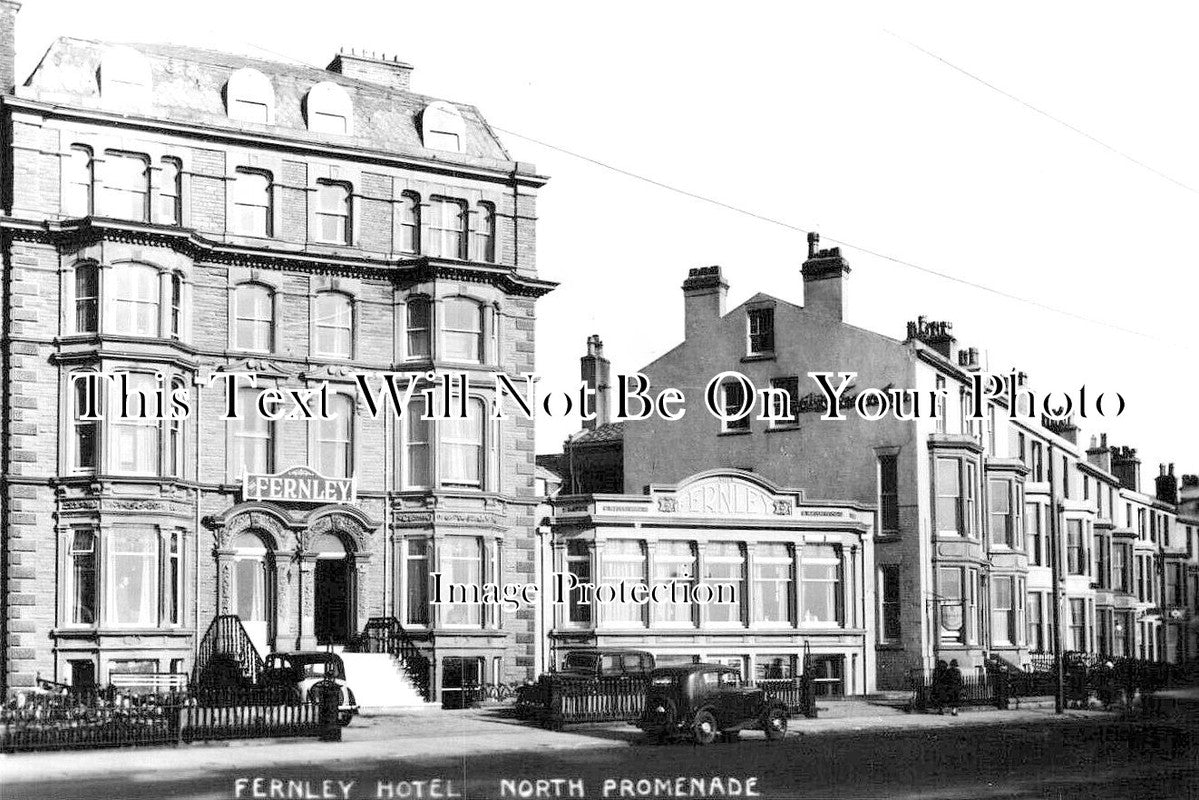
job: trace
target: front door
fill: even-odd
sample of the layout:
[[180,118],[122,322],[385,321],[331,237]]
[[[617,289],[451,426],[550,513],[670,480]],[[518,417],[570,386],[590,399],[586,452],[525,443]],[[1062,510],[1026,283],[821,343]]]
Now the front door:
[[459,709],[471,706],[477,698],[477,690],[482,678],[482,659],[469,657],[446,657],[442,663],[442,699],[443,709]]
[[349,582],[347,576],[347,562],[345,558],[317,560],[314,579],[315,606],[314,631],[318,646],[343,645],[347,642],[349,627]]

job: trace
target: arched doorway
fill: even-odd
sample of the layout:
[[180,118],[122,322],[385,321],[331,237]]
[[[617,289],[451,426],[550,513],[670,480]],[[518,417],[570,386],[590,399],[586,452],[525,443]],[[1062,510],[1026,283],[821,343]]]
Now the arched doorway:
[[253,531],[238,535],[232,544],[234,577],[232,589],[231,608],[238,615],[247,634],[260,655],[264,656],[270,651],[273,634],[271,622],[274,618],[274,588],[273,563],[269,555],[266,541]]
[[315,535],[310,548],[316,556],[314,575],[314,609],[313,630],[318,646],[345,645],[351,635],[352,603],[353,586],[345,544],[338,536],[329,531]]

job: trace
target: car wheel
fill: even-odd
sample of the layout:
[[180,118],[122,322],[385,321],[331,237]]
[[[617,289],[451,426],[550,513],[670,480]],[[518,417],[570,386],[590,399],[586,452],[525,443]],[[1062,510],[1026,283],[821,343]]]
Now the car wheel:
[[766,716],[763,727],[767,739],[773,741],[783,739],[786,733],[788,722],[786,713],[780,708],[775,707],[769,710]]
[[712,743],[716,739],[719,732],[716,719],[710,711],[701,711],[697,714],[693,725],[694,737],[697,744],[702,745],[707,745]]
[[340,726],[344,727],[349,725],[353,719],[354,713],[350,711],[344,711],[339,713],[338,720]]

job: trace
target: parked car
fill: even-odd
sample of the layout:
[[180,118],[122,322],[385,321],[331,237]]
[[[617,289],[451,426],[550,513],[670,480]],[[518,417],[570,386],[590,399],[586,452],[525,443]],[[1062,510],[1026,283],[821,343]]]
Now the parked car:
[[313,702],[319,702],[320,685],[325,681],[331,681],[337,685],[340,693],[338,705],[338,720],[341,725],[348,725],[359,710],[353,692],[346,682],[344,664],[339,654],[322,651],[300,651],[296,652],[274,652],[269,654],[265,660],[261,683],[266,686],[294,687],[301,698]]
[[650,673],[643,713],[637,724],[652,740],[661,742],[670,738],[691,737],[696,743],[706,745],[720,737],[725,741],[734,741],[742,730],[758,729],[764,731],[768,740],[783,739],[788,725],[788,710],[782,702],[768,698],[762,689],[746,685],[736,668],[711,664],[692,664],[659,668]]

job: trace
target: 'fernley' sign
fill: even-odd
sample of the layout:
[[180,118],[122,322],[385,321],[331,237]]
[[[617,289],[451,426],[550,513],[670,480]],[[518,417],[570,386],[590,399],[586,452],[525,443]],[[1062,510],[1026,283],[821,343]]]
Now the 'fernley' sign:
[[354,478],[327,478],[306,467],[294,467],[283,472],[275,474],[244,474],[243,479],[243,501],[264,501],[314,503],[351,503],[356,499]]

